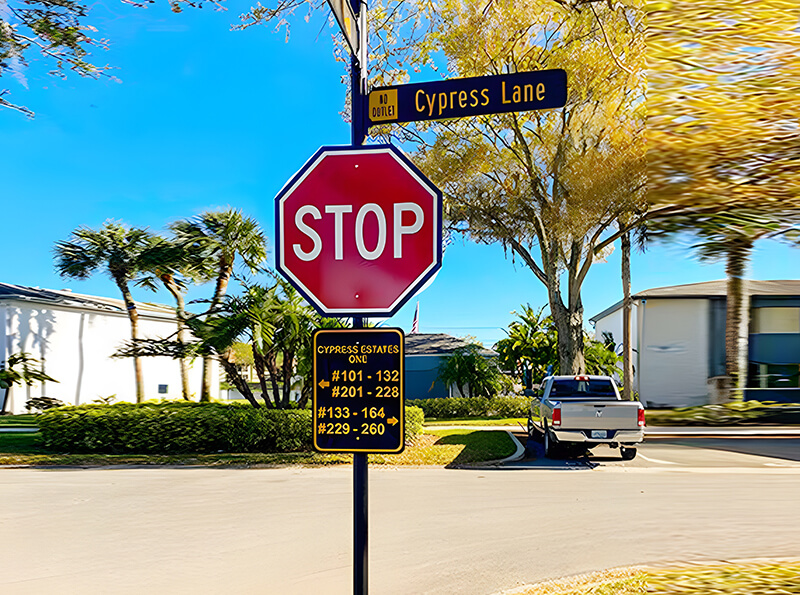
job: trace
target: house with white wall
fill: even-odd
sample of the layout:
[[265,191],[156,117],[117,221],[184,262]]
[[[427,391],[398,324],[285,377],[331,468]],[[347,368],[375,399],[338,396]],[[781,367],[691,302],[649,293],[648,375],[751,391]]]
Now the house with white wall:
[[[27,387],[14,386],[9,391],[6,411],[16,413],[25,413],[25,402],[34,397],[53,397],[67,404],[83,404],[114,395],[116,401],[135,401],[135,380],[133,362],[130,358],[112,358],[113,353],[131,336],[130,324],[123,301],[119,299],[76,294],[68,290],[51,290],[0,283],[0,363],[14,353],[25,352],[39,360],[41,369],[58,383],[46,382]],[[167,357],[147,357],[142,359],[146,399],[180,399],[182,395],[179,362]],[[140,319],[140,333],[143,338],[166,338],[174,335],[177,329],[177,320],[174,308],[157,304],[137,303]],[[202,361],[198,359],[190,363],[190,392],[199,396],[201,387]],[[215,365],[211,394],[219,392],[219,373]]]
[[[651,406],[680,407],[713,403],[720,383],[726,374],[726,305],[727,285],[725,279],[707,282],[649,289],[633,295],[631,329],[634,354],[634,390],[638,392],[641,400]],[[744,282],[744,315],[740,333],[745,349],[747,375],[745,398],[762,401],[800,402],[800,280],[749,280]],[[591,317],[597,338],[609,331],[618,345],[622,343],[622,301]]]

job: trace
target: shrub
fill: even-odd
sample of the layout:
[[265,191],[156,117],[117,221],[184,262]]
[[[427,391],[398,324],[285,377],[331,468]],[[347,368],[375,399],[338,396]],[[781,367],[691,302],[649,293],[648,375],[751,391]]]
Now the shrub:
[[141,404],[121,403],[110,405],[91,404],[48,411],[40,415],[38,420],[44,442],[48,448],[73,452],[133,453],[202,453],[222,451],[235,452],[283,452],[309,449],[311,445],[311,411],[257,409],[247,404],[238,404],[175,402],[154,402]]
[[417,399],[412,401],[413,405],[422,409],[426,418],[447,419],[477,417],[497,417],[501,418],[516,417],[526,417],[528,413],[530,398],[526,397],[495,397],[491,399],[483,397],[449,398]]
[[[309,410],[280,410],[257,408],[245,403],[197,403],[181,402],[119,403],[111,405],[91,404],[49,410],[39,415],[37,420],[46,447],[57,451],[126,454],[162,454],[228,452],[288,452],[312,449],[311,422],[313,413]],[[406,441],[421,433],[424,414],[418,407],[407,407],[406,412]]]
[[412,440],[422,432],[425,416],[423,409],[416,406],[406,406],[405,411],[405,443],[411,442]]

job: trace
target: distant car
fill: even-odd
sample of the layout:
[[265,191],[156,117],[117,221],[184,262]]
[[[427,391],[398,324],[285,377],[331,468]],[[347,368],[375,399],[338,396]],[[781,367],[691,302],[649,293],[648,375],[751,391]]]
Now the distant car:
[[632,460],[636,455],[636,445],[644,440],[645,415],[644,408],[639,402],[622,400],[614,380],[607,376],[579,375],[575,376],[551,376],[544,379],[537,394],[531,400],[528,422],[528,432],[531,437],[537,432],[543,435],[546,456],[551,457],[567,452],[575,454],[588,452],[592,448],[600,444],[607,444],[613,448],[619,448],[623,460]]

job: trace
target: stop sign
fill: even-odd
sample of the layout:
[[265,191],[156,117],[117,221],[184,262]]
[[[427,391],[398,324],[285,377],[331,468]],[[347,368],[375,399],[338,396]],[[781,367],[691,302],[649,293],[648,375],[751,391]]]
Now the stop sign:
[[276,264],[278,269],[320,313],[336,316],[391,316],[441,268],[442,208],[441,192],[397,149],[390,145],[373,145],[366,147],[322,147],[286,185],[276,197]]

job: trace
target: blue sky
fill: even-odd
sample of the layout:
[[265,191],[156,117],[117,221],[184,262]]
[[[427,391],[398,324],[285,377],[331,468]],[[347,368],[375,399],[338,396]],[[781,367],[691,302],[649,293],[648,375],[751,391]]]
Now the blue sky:
[[[34,121],[10,110],[0,110],[0,122],[4,257],[0,263],[0,281],[116,297],[116,287],[102,275],[84,282],[60,279],[53,269],[52,246],[80,225],[97,227],[110,218],[159,231],[166,223],[218,207],[233,206],[256,218],[273,240],[273,199],[282,186],[321,145],[348,144],[351,132],[339,113],[344,104],[343,67],[333,59],[332,29],[319,14],[307,23],[297,17],[287,44],[284,32],[261,26],[238,33],[229,27],[250,4],[230,5],[228,12],[189,9],[173,15],[163,2],[142,10],[109,0],[91,5],[91,21],[111,43],[110,50],[94,52],[94,63],[113,65],[120,83],[69,76],[64,81],[47,75],[47,65],[36,60],[25,73],[28,89],[9,77],[2,83],[14,93],[8,98],[36,111]],[[481,246],[458,239],[446,249],[443,267],[435,282],[419,296],[421,331],[476,336],[489,346],[504,335],[502,330],[513,318],[510,312],[522,304],[545,305],[547,293],[529,270],[505,257],[500,245]],[[633,257],[633,290],[724,278],[723,265],[699,265],[685,245],[657,246]],[[604,263],[593,267],[584,286],[583,297],[587,319],[621,298],[619,250]],[[769,241],[756,248],[749,276],[759,279],[800,278],[800,251]],[[390,323],[410,331],[416,298],[394,317]],[[137,299],[170,303],[169,295],[137,290]],[[211,286],[192,289],[189,297],[199,300],[211,294]]]

